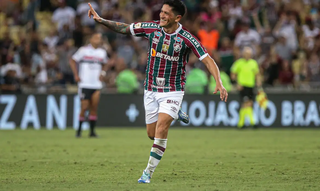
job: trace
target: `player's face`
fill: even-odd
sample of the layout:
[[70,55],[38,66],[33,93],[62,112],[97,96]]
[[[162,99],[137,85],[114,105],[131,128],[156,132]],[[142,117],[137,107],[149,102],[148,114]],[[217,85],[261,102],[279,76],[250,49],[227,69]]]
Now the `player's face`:
[[166,28],[173,26],[177,21],[178,23],[181,17],[180,15],[175,15],[170,6],[166,4],[164,4],[161,10],[160,15],[160,26]]
[[102,39],[101,34],[97,34],[99,33],[95,34],[91,37],[90,44],[91,42],[92,46],[97,47],[101,44],[101,37]]
[[244,48],[243,53],[243,57],[246,59],[250,59],[252,56],[252,49],[250,48],[246,48],[248,47]]

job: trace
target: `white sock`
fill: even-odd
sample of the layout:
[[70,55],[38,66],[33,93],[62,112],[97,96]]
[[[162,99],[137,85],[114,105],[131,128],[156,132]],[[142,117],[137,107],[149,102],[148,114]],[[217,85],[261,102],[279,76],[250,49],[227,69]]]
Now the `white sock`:
[[165,139],[155,138],[154,143],[151,149],[150,155],[148,163],[146,170],[152,176],[153,173],[155,169],[158,165],[163,155],[166,148],[167,143],[167,139]]

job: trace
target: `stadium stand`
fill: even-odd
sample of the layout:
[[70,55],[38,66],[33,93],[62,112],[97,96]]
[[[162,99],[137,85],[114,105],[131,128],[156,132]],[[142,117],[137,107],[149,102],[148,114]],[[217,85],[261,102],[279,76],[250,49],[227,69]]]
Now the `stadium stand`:
[[[95,30],[101,32],[104,38],[104,46],[110,58],[110,70],[104,83],[105,87],[103,93],[116,93],[118,88],[115,82],[117,78],[116,63],[124,61],[127,68],[133,71],[137,76],[140,92],[142,92],[144,71],[147,62],[140,59],[146,57],[143,52],[147,50],[147,42],[143,39],[116,34],[104,27],[96,25],[86,18],[85,4],[89,2],[96,5],[98,12],[105,18],[128,23],[158,19],[158,8],[161,4],[161,0],[55,0],[49,1],[31,0],[10,0],[1,2],[0,11],[0,45],[1,49],[0,64],[0,83],[5,84],[8,79],[14,80],[18,85],[17,92],[76,92],[77,89],[72,77],[67,60],[76,49],[86,43],[89,35]],[[189,10],[187,15],[182,24],[201,40],[211,42],[207,46],[212,56],[223,70],[230,76],[230,68],[234,60],[239,58],[243,46],[251,46],[258,61],[265,88],[271,91],[279,91],[292,90],[307,91],[320,89],[320,10],[320,2],[312,0],[193,0],[184,0]],[[209,82],[209,73],[201,63],[191,54],[187,69],[187,74],[194,69],[202,69],[207,75]],[[11,70],[16,71],[8,76]]]

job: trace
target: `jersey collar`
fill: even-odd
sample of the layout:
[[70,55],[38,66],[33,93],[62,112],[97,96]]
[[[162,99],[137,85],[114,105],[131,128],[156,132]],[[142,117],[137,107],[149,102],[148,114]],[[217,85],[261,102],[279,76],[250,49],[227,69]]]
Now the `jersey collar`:
[[179,23],[178,22],[179,26],[174,33],[170,33],[170,34],[165,32],[163,28],[162,29],[162,30],[165,34],[170,36],[178,34],[181,29],[182,29],[182,25]]

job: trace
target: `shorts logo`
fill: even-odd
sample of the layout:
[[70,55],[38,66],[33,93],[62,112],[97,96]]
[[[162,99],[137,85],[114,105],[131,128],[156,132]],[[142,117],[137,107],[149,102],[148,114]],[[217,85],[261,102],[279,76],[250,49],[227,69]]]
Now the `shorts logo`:
[[161,87],[163,87],[165,84],[165,78],[163,78],[157,77],[156,80],[157,85]]
[[138,23],[133,26],[137,29],[141,28],[141,23]]
[[171,107],[171,110],[175,113],[177,113],[177,108],[175,107]]
[[169,48],[169,45],[165,44],[162,45],[162,50],[163,52],[167,52]]
[[174,100],[169,100],[168,98],[167,103],[169,104],[173,103],[174,104],[178,106],[179,106],[179,102]]
[[182,46],[181,44],[174,44],[174,51],[177,52],[181,50]]

